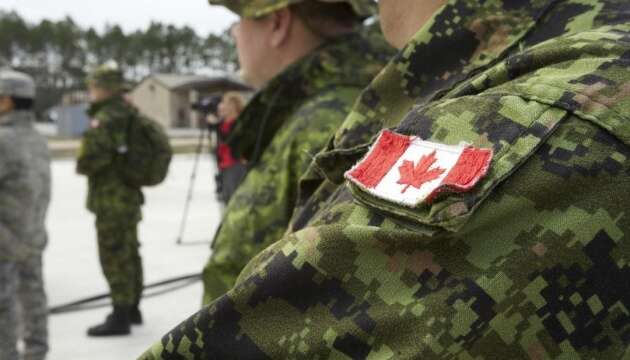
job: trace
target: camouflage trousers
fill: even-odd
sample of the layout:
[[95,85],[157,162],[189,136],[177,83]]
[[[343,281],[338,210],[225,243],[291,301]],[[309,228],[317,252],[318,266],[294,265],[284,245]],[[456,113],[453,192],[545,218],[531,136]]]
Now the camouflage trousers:
[[17,345],[18,339],[22,338],[24,345],[24,353],[22,360],[40,360],[45,358],[48,348],[47,316],[48,312],[42,273],[42,257],[37,255],[28,257],[21,261],[0,261],[0,360],[16,360],[20,358],[18,354]]
[[109,285],[113,306],[131,306],[138,305],[142,297],[143,283],[143,276],[142,261],[139,251],[139,243],[137,235],[137,227],[138,221],[126,219],[114,219],[97,216],[96,225],[98,236],[99,257],[104,275]]

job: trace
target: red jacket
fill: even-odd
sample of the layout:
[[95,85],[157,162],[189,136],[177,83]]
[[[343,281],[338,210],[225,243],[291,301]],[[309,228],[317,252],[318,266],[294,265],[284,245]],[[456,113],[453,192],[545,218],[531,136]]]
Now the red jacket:
[[236,118],[232,118],[224,120],[219,127],[219,141],[217,151],[217,155],[219,163],[218,165],[220,170],[224,170],[233,166],[239,163],[239,161],[234,155],[232,150],[224,141],[224,139],[227,139],[236,121]]

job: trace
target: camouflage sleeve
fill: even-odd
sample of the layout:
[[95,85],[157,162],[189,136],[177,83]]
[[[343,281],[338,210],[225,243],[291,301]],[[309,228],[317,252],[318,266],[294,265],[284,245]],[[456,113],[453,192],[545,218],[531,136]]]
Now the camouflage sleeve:
[[14,159],[15,144],[11,144],[15,133],[0,133],[0,240],[0,260],[15,258],[19,244],[19,229],[25,226],[24,222],[25,218],[22,203],[20,198],[22,187],[19,183],[20,179],[20,163]]
[[313,157],[323,146],[343,120],[359,91],[357,87],[351,88],[338,87],[332,91],[327,91],[303,105],[287,122],[289,126],[278,132],[257,166],[252,169],[231,200],[213,246],[213,253],[204,270],[204,281],[205,287],[204,304],[222,295],[233,286],[243,267],[262,250],[283,236],[296,203],[298,180],[310,163]]
[[[491,189],[481,188],[469,202],[481,201],[469,215],[461,202],[442,214],[469,221],[458,230],[448,231],[440,226],[427,225],[430,217],[419,216],[412,222],[377,203],[361,205],[343,187],[311,227],[283,239],[264,252],[268,259],[244,276],[237,287],[171,331],[140,359],[283,358],[462,358],[495,359],[506,353],[515,358],[619,358],[628,347],[630,292],[629,241],[630,218],[627,213],[630,166],[630,147],[602,128],[555,109],[530,103],[530,107],[507,107],[499,110],[526,110],[563,123],[531,153],[521,152],[527,145],[521,143],[505,156],[508,163],[495,163],[510,173],[509,178]],[[508,143],[509,131],[518,121],[496,118],[487,125],[496,130],[497,141]],[[434,215],[449,202],[450,198],[433,205]]]
[[83,137],[79,153],[77,164],[77,172],[82,175],[91,176],[97,173],[112,163],[117,149],[117,145],[111,130],[112,125],[110,121],[97,119],[93,121],[93,127],[86,131]]
[[350,183],[340,187],[326,202],[307,228],[287,236],[264,251],[240,277],[237,286],[165,335],[140,359],[280,358],[427,359],[446,358],[469,359],[525,358],[616,359],[629,357],[630,323],[630,227],[630,131],[626,32],[588,32],[537,47],[534,51],[520,53],[453,89],[446,99],[412,109],[395,131],[441,144],[467,143],[495,151],[488,173],[479,184],[465,192],[447,192],[429,202],[410,207],[386,201]]
[[[0,219],[0,255],[1,253],[0,259],[11,257],[11,245],[15,237],[8,228],[7,223],[7,219]],[[4,186],[6,179],[10,174],[9,165],[5,160],[3,155],[0,159],[0,209],[8,208],[10,210],[14,205],[12,197],[2,195],[5,191]],[[2,145],[0,142],[0,151],[5,150]],[[6,153],[2,151],[2,155]]]

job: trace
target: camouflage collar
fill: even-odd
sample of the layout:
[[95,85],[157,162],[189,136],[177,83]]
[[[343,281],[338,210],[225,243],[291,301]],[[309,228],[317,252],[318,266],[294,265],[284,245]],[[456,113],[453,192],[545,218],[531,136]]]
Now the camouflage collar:
[[126,103],[122,96],[117,95],[107,99],[92,103],[89,107],[87,111],[87,114],[91,117],[93,117],[104,108],[110,105],[113,105],[122,103]]
[[334,141],[334,147],[348,149],[366,142],[383,127],[396,126],[412,106],[422,104],[436,97],[457,83],[491,65],[504,54],[518,47],[523,38],[531,31],[557,0],[497,0],[489,1],[467,0],[449,0],[434,16],[412,39],[385,68],[362,95],[361,100],[337,134]]
[[32,126],[35,120],[33,111],[13,111],[0,116],[0,126],[9,127],[27,127]]
[[484,67],[492,64],[497,59],[502,59],[504,54],[512,50],[535,27],[537,23],[558,0],[500,0],[490,1],[450,0],[412,39],[402,51],[396,61],[401,65],[406,64],[404,91],[415,99],[416,104],[428,101],[440,91],[444,91],[465,78],[478,72]]
[[[368,83],[381,69],[383,55],[370,45],[368,39],[357,33],[352,33],[331,40],[289,67],[273,79],[255,95],[238,119],[236,126],[228,142],[238,153],[250,162],[255,162],[262,151],[269,143],[279,128],[283,126],[289,114],[314,95],[332,87],[347,86],[361,87]],[[370,59],[380,59],[370,63]]]

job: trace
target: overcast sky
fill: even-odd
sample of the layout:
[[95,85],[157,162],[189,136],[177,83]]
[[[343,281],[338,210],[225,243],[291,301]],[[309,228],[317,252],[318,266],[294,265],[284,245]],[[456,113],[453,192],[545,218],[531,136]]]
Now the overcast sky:
[[207,0],[0,0],[0,10],[15,10],[28,21],[35,22],[44,19],[59,20],[69,15],[83,27],[94,26],[101,31],[107,23],[121,25],[126,31],[130,31],[146,27],[153,20],[176,25],[187,25],[193,28],[201,35],[206,35],[210,32],[221,32],[237,19],[234,15],[222,7],[209,6]]

